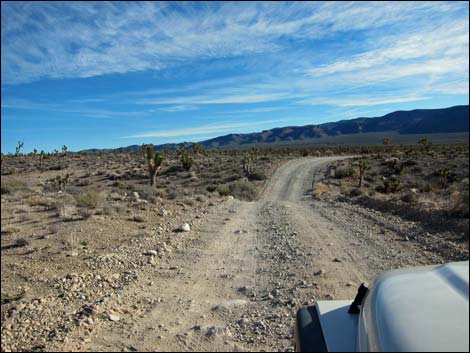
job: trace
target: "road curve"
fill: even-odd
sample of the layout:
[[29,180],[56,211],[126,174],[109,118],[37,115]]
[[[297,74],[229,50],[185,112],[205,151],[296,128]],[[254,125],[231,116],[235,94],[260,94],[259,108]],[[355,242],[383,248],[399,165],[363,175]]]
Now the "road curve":
[[[320,299],[349,299],[354,297],[357,287],[361,282],[371,280],[381,269],[371,259],[371,254],[363,251],[390,251],[390,243],[357,233],[352,234],[348,227],[328,216],[336,214],[336,210],[328,210],[326,215],[312,207],[313,199],[309,196],[313,174],[336,157],[322,158],[303,158],[290,161],[279,167],[265,187],[259,200],[254,202],[228,200],[209,217],[207,222],[191,233],[190,245],[184,253],[175,254],[172,260],[172,269],[149,270],[127,289],[120,302],[124,306],[149,301],[153,303],[145,312],[118,322],[104,322],[89,341],[80,345],[81,350],[110,351],[134,350],[145,351],[246,351],[261,350],[278,351],[293,350],[292,331],[296,310],[305,303]],[[397,252],[405,251],[401,247]]]

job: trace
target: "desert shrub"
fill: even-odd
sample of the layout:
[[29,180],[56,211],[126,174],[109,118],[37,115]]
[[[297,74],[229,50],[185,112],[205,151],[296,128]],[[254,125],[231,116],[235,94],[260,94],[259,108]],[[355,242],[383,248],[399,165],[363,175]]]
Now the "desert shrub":
[[107,215],[111,215],[115,214],[116,211],[114,206],[109,204],[105,204],[103,207],[103,214]]
[[335,170],[334,176],[336,177],[334,178],[341,179],[347,177],[353,176],[354,174],[355,173],[353,168],[344,166],[338,166]]
[[55,207],[55,204],[52,199],[44,198],[46,197],[36,196],[30,196],[26,201],[26,203],[30,206],[42,206],[46,208],[46,209],[50,209]]
[[179,172],[181,171],[181,167],[177,165],[171,165],[163,172],[161,173],[164,175],[170,174],[174,174]]
[[60,189],[58,184],[51,182],[46,182],[48,183],[44,184],[43,189],[44,192],[52,193],[54,192],[58,192]]
[[94,190],[88,190],[90,191],[83,192],[77,195],[75,195],[75,199],[76,199],[78,205],[82,207],[93,208],[93,209],[98,207],[101,206],[105,198],[105,196],[104,192],[98,192]]
[[217,187],[216,185],[208,185],[206,188],[206,189],[208,192],[212,192],[216,191]]
[[28,246],[32,243],[30,241],[24,238],[19,238],[15,240],[14,245],[16,247],[21,247]]
[[169,187],[167,187],[166,190],[166,197],[171,200],[173,200],[177,198],[178,197],[178,193],[176,189]]
[[205,202],[205,196],[203,195],[197,195],[196,197],[196,201],[201,202]]
[[462,188],[468,190],[469,188],[469,178],[467,177],[461,180],[461,184]]
[[70,220],[76,212],[76,207],[72,204],[68,202],[63,202],[57,205],[57,216],[65,220]]
[[58,163],[60,164],[53,165],[48,168],[48,170],[63,170],[67,168],[69,166],[67,165],[62,163]]
[[402,184],[400,179],[396,177],[392,177],[385,179],[385,180],[382,186],[379,186],[375,189],[379,192],[388,194],[389,193],[394,193],[398,192],[401,188]]
[[451,210],[451,214],[458,216],[469,218],[469,200],[470,196],[468,190],[463,190],[463,191],[456,194],[453,198],[453,205]]
[[131,221],[141,223],[145,222],[145,218],[141,217],[143,216],[136,215],[131,216],[128,220]]
[[76,183],[76,186],[82,187],[91,185],[91,183],[92,183],[90,179],[86,178],[87,179],[83,179]]
[[432,191],[432,187],[430,183],[423,180],[419,180],[415,182],[415,186],[422,192],[427,193],[431,191]]
[[75,195],[80,193],[81,191],[82,190],[78,187],[73,185],[69,185],[64,188],[64,190],[65,192],[71,195]]
[[409,159],[403,163],[403,165],[408,167],[417,165],[417,162],[414,160]]
[[1,233],[2,235],[6,235],[20,232],[20,228],[14,226],[8,225],[6,226],[2,226]]
[[16,174],[17,171],[16,168],[12,167],[10,168],[2,168],[1,174],[4,175],[11,175]]
[[107,215],[120,214],[124,213],[127,209],[126,205],[117,203],[113,205],[107,204],[103,206],[103,214]]
[[417,203],[418,199],[417,195],[415,193],[411,192],[408,192],[402,196],[401,199],[403,202],[412,204]]
[[190,206],[194,206],[195,205],[195,201],[194,200],[190,198],[187,198],[183,200],[183,203]]
[[327,185],[321,182],[318,182],[314,184],[312,192],[313,194],[313,196],[318,197],[323,194],[327,193],[330,191],[330,187]]
[[233,174],[235,175],[231,175],[223,179],[223,182],[226,183],[230,183],[236,181],[240,179],[240,176]]
[[20,190],[27,190],[28,188],[26,182],[16,179],[11,179],[6,181],[2,181],[1,188],[1,194],[10,194]]
[[93,215],[93,211],[87,208],[79,208],[78,211],[79,216],[83,219],[83,220],[88,219]]
[[111,184],[111,186],[116,187],[119,189],[126,189],[126,184],[120,181],[115,181],[115,182]]
[[424,171],[423,170],[421,167],[417,166],[414,167],[410,170],[415,174],[420,174]]
[[248,175],[248,179],[251,180],[256,180],[260,181],[268,179],[264,172],[258,171],[254,171]]
[[192,179],[197,178],[197,174],[193,171],[189,171],[191,172],[187,172],[185,176],[183,177],[187,179]]
[[150,202],[155,202],[157,199],[157,190],[153,187],[147,184],[145,185],[137,185],[133,186],[132,190],[138,192],[141,198],[146,200]]
[[[240,181],[229,185],[229,190],[230,194],[237,198],[241,200],[251,201],[257,198],[257,191],[255,186],[252,184],[248,182],[244,181]],[[219,192],[220,194],[220,189]]]
[[57,224],[53,224],[48,227],[49,233],[50,234],[57,234],[59,231],[59,226]]
[[108,172],[110,173],[106,174],[105,178],[109,180],[117,180],[121,178],[121,175],[116,172],[112,171],[114,172]]
[[227,185],[219,185],[217,188],[217,190],[220,196],[227,196],[231,194],[229,189]]
[[359,188],[353,188],[349,193],[349,195],[353,197],[362,196],[364,194],[362,190]]

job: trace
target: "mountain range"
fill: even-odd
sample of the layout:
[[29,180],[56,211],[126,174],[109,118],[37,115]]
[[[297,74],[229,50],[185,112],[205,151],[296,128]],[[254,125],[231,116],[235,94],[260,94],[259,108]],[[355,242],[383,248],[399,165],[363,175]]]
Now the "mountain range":
[[[429,134],[469,133],[469,105],[460,105],[447,108],[437,109],[417,109],[409,111],[396,111],[380,117],[365,118],[365,117],[313,125],[280,127],[253,133],[237,134],[230,134],[198,142],[205,148],[234,148],[258,144],[269,145],[290,143],[332,141],[332,138],[349,136],[353,137],[373,135],[379,133],[384,133],[396,135]],[[132,145],[115,149],[95,149],[85,150],[85,152],[137,151],[141,149],[141,145]],[[179,144],[169,144],[155,145],[155,150],[172,150],[178,148]],[[192,142],[184,142],[184,146],[191,146]]]

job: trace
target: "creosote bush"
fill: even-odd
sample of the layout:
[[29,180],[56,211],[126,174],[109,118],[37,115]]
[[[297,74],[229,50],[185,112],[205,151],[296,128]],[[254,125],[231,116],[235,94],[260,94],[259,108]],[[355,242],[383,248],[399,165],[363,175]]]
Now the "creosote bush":
[[220,196],[227,196],[231,194],[229,189],[227,185],[219,185],[217,188],[217,190]]
[[230,194],[237,198],[241,200],[252,201],[256,199],[257,195],[257,190],[255,186],[251,183],[246,181],[239,181],[228,185]]
[[78,205],[78,206],[83,207],[92,208],[94,209],[100,207],[103,203],[105,196],[104,192],[100,192],[93,190],[89,190],[76,195],[74,195],[76,201]]

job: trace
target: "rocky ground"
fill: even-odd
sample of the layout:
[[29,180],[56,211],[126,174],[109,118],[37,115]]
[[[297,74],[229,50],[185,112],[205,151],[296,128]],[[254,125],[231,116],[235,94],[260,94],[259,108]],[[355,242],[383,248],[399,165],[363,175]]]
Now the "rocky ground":
[[[312,198],[312,180],[316,174],[338,158],[305,158],[290,160],[275,171],[257,201],[242,201],[229,196],[209,198],[191,205],[175,200],[147,204],[141,211],[137,197],[129,196],[129,204],[137,207],[123,218],[117,215],[93,214],[89,222],[71,221],[61,225],[57,235],[49,234],[50,225],[34,235],[27,245],[14,245],[17,232],[3,233],[9,214],[2,213],[2,350],[161,351],[181,350],[228,351],[263,350],[292,351],[295,312],[302,305],[311,304],[320,299],[352,299],[360,283],[370,281],[383,270],[426,264],[437,264],[452,260],[468,259],[468,245],[458,244],[445,233],[431,232],[419,223],[341,200]],[[2,207],[20,206],[19,200],[11,200],[2,196]],[[31,206],[29,223],[34,221],[35,206]],[[55,245],[59,240],[68,243],[59,248]],[[16,226],[14,222],[7,224],[10,230]]]

